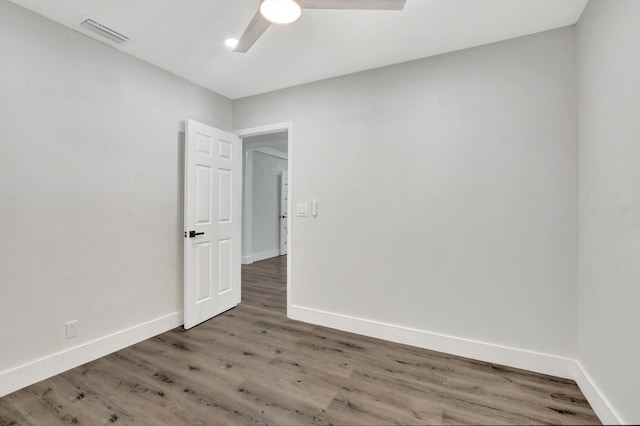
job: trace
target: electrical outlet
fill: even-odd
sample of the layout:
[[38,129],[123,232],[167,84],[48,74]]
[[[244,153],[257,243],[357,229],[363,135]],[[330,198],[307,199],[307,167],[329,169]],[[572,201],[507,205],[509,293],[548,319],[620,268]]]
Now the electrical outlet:
[[66,339],[70,339],[78,336],[78,322],[79,321],[76,320],[65,323],[65,325]]

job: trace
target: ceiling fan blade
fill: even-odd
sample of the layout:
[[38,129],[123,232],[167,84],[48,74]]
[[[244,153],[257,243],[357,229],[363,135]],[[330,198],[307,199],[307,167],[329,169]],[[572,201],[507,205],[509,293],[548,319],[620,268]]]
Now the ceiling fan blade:
[[262,16],[259,10],[258,10],[252,19],[239,40],[238,44],[234,50],[234,52],[241,53],[246,53],[260,37],[269,27],[272,24],[264,18]]
[[360,10],[401,10],[405,7],[406,0],[297,0],[300,5],[303,9],[337,9]]

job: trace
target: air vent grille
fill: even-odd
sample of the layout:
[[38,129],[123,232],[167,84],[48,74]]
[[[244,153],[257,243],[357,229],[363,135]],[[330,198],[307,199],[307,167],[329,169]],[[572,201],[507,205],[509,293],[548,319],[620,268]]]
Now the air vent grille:
[[91,32],[109,40],[110,41],[118,44],[122,44],[129,40],[129,37],[123,35],[97,22],[90,19],[85,19],[80,25]]

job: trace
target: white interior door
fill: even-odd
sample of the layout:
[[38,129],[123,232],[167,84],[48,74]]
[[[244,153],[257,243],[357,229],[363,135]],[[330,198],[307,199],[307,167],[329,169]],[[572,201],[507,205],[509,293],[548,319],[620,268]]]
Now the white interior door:
[[235,135],[188,119],[185,146],[185,229],[184,252],[184,328],[188,329],[221,313],[236,306],[240,302],[241,288],[240,272],[241,252],[241,159],[242,151],[240,138]]
[[281,171],[280,188],[280,255],[287,255],[288,228],[288,171]]

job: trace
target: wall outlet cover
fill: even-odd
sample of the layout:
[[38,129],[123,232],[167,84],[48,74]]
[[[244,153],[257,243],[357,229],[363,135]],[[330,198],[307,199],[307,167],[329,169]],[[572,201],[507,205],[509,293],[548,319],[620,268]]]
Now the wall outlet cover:
[[66,339],[70,339],[78,336],[78,322],[79,321],[76,320],[65,323],[65,331]]

